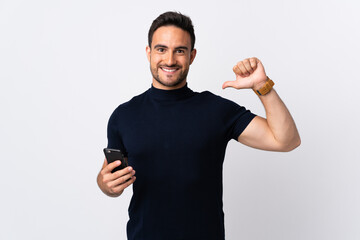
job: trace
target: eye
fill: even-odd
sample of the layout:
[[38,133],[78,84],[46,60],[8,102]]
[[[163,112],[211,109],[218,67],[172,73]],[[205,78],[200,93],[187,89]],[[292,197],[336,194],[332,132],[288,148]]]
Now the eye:
[[175,51],[177,52],[175,53],[183,54],[184,52],[184,50],[179,49]]
[[161,53],[165,51],[165,49],[163,48],[157,48],[157,51]]

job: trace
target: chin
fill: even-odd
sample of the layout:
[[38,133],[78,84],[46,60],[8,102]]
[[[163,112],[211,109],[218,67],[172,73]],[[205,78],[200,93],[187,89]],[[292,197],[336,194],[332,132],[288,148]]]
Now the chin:
[[168,87],[176,87],[182,85],[184,85],[182,84],[186,81],[184,80],[177,80],[179,79],[171,80],[164,80],[160,78],[160,80],[156,80],[162,85]]

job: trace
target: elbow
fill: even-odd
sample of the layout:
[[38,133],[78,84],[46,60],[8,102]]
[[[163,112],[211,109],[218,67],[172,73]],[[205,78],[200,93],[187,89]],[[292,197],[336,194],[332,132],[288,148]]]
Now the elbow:
[[301,145],[301,140],[300,136],[298,136],[295,138],[291,141],[290,141],[283,147],[282,152],[288,152],[292,151]]
[[284,142],[280,144],[279,143],[278,150],[276,151],[283,152],[290,152],[296,148],[300,146],[301,142],[300,136],[298,134],[297,136],[288,141]]
[[301,140],[300,136],[298,136],[296,144],[296,147],[294,149],[300,146],[301,144]]

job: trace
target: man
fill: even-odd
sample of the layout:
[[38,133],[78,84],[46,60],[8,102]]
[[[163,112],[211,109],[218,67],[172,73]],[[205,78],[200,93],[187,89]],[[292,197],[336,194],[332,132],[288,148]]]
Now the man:
[[128,239],[162,240],[189,239],[204,240],[217,240],[224,239],[224,218],[222,206],[222,165],[228,140],[234,139],[253,148],[275,151],[289,151],[300,145],[300,138],[292,117],[272,86],[272,82],[266,75],[262,63],[256,58],[246,59],[237,63],[233,69],[236,75],[236,80],[223,83],[223,88],[232,87],[238,89],[250,88],[256,91],[266,110],[266,119],[255,115],[241,106],[206,91],[201,93],[194,92],[187,87],[187,73],[196,55],[194,30],[190,18],[176,12],[167,12],[155,19],[149,31],[149,44],[146,49],[152,75],[152,87],[142,94],[119,106],[110,117],[108,128],[108,147],[120,149],[126,154],[130,167],[111,174],[112,169],[119,165],[120,161],[107,164],[106,158],[98,177],[98,185],[103,192],[112,197],[120,196],[125,189],[133,183],[133,194],[129,208],[129,221],[127,225]]

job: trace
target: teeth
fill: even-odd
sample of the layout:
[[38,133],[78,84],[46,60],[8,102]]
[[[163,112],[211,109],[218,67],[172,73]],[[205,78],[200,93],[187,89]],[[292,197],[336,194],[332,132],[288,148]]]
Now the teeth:
[[169,69],[163,68],[161,69],[167,72],[175,72],[177,70],[175,69]]

